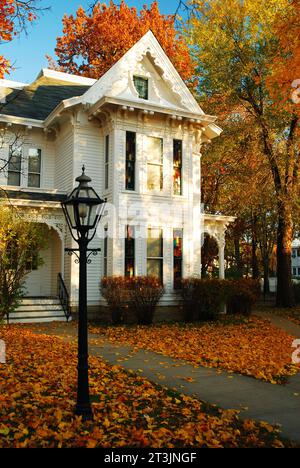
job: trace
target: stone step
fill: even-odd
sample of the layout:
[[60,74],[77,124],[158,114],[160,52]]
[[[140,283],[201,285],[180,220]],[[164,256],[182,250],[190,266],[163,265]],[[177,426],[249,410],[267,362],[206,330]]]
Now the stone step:
[[20,305],[32,305],[30,304],[39,305],[55,305],[60,304],[60,302],[58,298],[25,298],[21,300]]
[[52,310],[46,310],[48,309],[41,311],[33,310],[23,311],[15,310],[17,311],[11,313],[10,316],[11,320],[13,318],[20,318],[18,319],[25,317],[31,318],[46,317],[44,316],[51,317],[65,317],[65,315],[62,309]]
[[[65,316],[61,317],[52,317],[42,316],[44,317],[34,318],[13,318],[15,319],[10,318],[9,323],[13,324],[17,324],[36,323],[42,323],[61,322],[66,322],[66,320]],[[71,321],[71,318],[68,320]]]
[[55,298],[24,298],[21,302],[19,306],[15,311],[11,313],[9,319],[10,323],[42,323],[58,321],[61,322],[65,322],[66,318],[64,312],[60,303],[59,299]]
[[57,304],[25,304],[27,305],[22,304],[19,306],[16,312],[27,312],[34,311],[38,312],[53,311],[61,311],[62,309],[61,304],[59,303]]

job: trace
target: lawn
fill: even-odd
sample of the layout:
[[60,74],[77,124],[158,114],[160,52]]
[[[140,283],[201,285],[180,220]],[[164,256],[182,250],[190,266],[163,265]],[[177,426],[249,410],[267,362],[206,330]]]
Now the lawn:
[[288,442],[280,441],[279,430],[265,423],[257,423],[250,420],[241,421],[235,411],[223,411],[194,399],[155,385],[135,374],[126,372],[119,367],[109,365],[94,356],[90,359],[91,392],[95,416],[94,422],[82,423],[81,419],[73,417],[76,388],[76,349],[74,345],[65,343],[59,338],[37,334],[18,326],[0,326],[0,338],[6,341],[7,349],[7,364],[0,364],[0,448],[13,447],[104,447],[108,448],[127,447],[151,447],[155,448],[192,447],[275,447],[291,446]]
[[92,332],[99,335],[100,340],[104,337],[113,343],[126,343],[131,345],[136,349],[146,349],[199,366],[222,369],[249,376],[276,384],[285,383],[288,377],[298,373],[300,367],[292,364],[291,358],[292,354],[292,343],[294,339],[282,330],[271,325],[269,321],[254,316],[249,319],[242,318],[232,319],[226,318],[215,323],[205,324],[166,324],[147,327],[136,326],[130,327],[111,327],[107,328],[95,327],[90,328]]

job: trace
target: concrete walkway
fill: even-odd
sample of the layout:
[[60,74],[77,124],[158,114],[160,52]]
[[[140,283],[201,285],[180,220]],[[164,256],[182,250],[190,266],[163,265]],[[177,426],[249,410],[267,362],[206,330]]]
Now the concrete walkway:
[[284,330],[289,334],[293,336],[298,339],[300,339],[300,326],[285,318],[275,314],[272,314],[271,309],[270,312],[255,312],[255,316],[256,315],[267,320],[270,320],[273,325]]
[[[113,365],[118,365],[131,370],[162,386],[178,390],[179,392],[218,406],[224,409],[240,409],[242,418],[249,418],[281,425],[283,436],[300,444],[300,374],[290,379],[287,385],[274,385],[248,377],[224,372],[220,373],[217,369],[195,368],[190,364],[148,351],[141,350],[136,352],[129,346],[118,346],[104,340],[102,344],[94,344],[93,340],[99,340],[99,336],[90,334],[90,353],[103,359]],[[73,341],[76,336],[76,329],[72,327],[67,328],[61,324],[57,324],[54,331],[53,326],[47,330],[47,326],[39,327],[29,327],[38,333],[44,333],[62,337],[67,341]]]

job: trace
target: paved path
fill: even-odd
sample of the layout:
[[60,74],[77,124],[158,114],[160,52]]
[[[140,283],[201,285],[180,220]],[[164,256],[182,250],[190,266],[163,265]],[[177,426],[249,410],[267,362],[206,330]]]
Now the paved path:
[[[118,346],[106,341],[99,345],[92,341],[100,336],[90,334],[90,353],[95,356],[99,356],[108,362],[135,371],[139,374],[160,385],[176,389],[182,393],[213,404],[225,409],[237,409],[241,411],[241,417],[265,421],[274,424],[282,425],[283,436],[300,444],[300,374],[290,379],[289,383],[284,386],[271,384],[248,377],[224,372],[220,373],[215,369],[195,368],[190,364],[151,352],[142,350],[135,352],[128,346]],[[76,336],[76,329],[72,326],[68,328],[64,325],[57,324],[57,328],[52,326],[47,331],[47,326],[39,327],[39,333],[46,333],[58,336],[63,336],[66,341],[73,341]],[[187,382],[186,378],[192,378],[194,382]]]
[[300,326],[285,318],[278,315],[272,314],[271,309],[270,312],[255,312],[255,316],[256,315],[265,319],[270,320],[273,325],[284,330],[288,333],[296,338],[300,339]]

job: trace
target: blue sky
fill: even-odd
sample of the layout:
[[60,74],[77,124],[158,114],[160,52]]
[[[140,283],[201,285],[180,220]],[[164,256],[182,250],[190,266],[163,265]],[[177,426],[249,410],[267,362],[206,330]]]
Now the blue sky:
[[[42,0],[42,4],[51,7],[51,11],[46,11],[37,23],[29,27],[27,36],[24,34],[19,38],[14,39],[14,41],[8,44],[2,44],[0,50],[0,54],[8,58],[14,64],[15,70],[5,78],[26,83],[32,82],[39,72],[41,68],[47,67],[47,61],[44,54],[54,55],[54,50],[56,43],[56,37],[62,33],[62,18],[65,13],[69,14],[74,13],[80,5],[87,7],[91,2],[91,0]],[[159,3],[161,12],[167,14],[174,13],[178,4],[177,0],[160,0]],[[135,6],[138,10],[142,9],[144,4],[151,4],[151,1],[143,0],[127,0],[126,3],[130,6]],[[108,3],[110,0],[104,1],[101,3]]]

